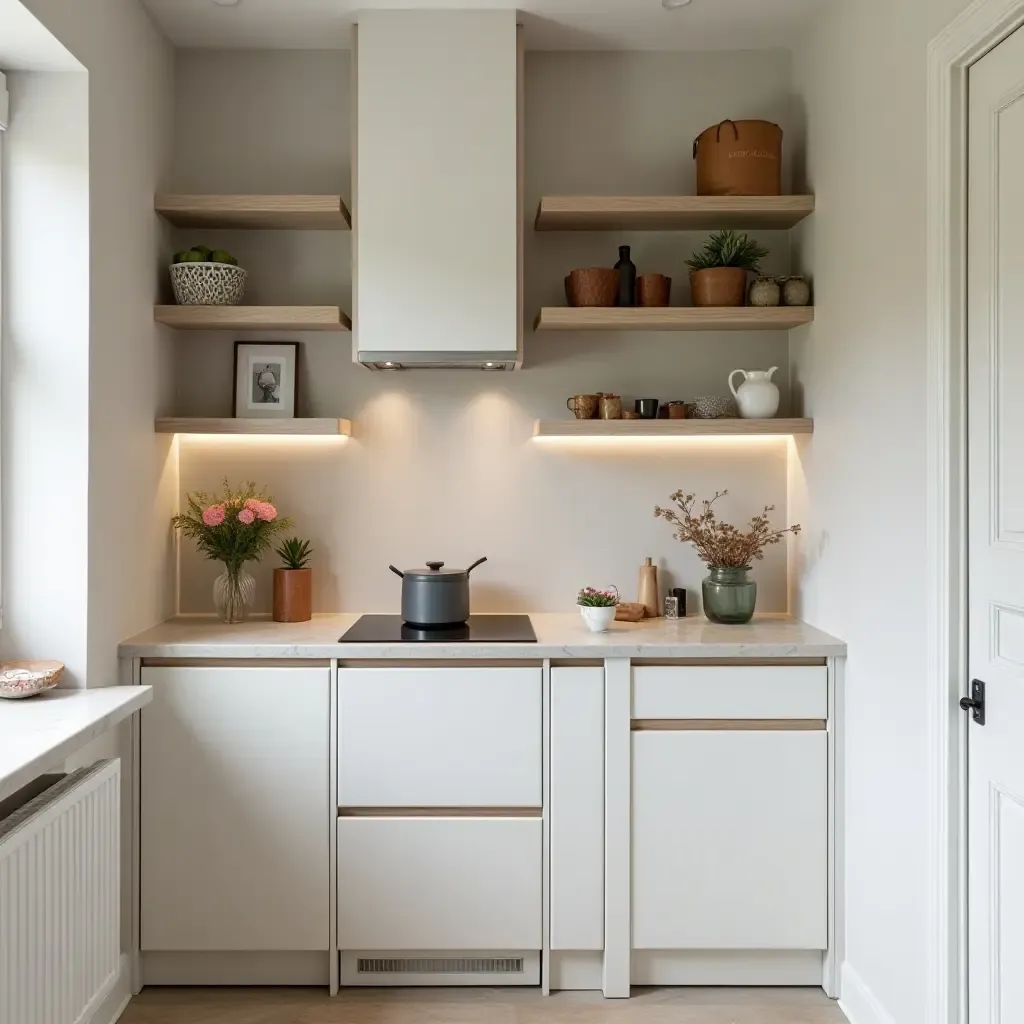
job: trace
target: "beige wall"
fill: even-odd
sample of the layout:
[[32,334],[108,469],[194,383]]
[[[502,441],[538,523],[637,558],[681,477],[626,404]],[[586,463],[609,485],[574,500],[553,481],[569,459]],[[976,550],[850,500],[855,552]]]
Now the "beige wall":
[[792,483],[793,509],[810,526],[800,539],[796,562],[795,613],[847,640],[850,650],[847,678],[846,849],[847,962],[843,976],[843,997],[856,1021],[925,1022],[928,899],[924,869],[931,839],[926,830],[926,691],[926,655],[925,218],[926,44],[965,4],[964,0],[861,0],[830,5],[796,54],[794,82],[807,107],[808,185],[817,195],[818,211],[798,237],[805,261],[815,272],[817,321],[801,339],[794,335],[794,379],[815,422],[814,439],[802,444]]
[[[639,563],[653,555],[680,585],[694,588],[703,574],[699,563],[651,512],[680,486],[705,493],[728,487],[727,511],[744,518],[771,502],[784,519],[786,442],[757,439],[594,449],[531,442],[533,420],[563,417],[568,394],[600,390],[671,399],[726,392],[725,377],[734,368],[785,367],[789,351],[786,334],[527,335],[523,371],[489,375],[470,370],[374,374],[352,363],[349,336],[274,334],[266,337],[303,339],[300,414],[351,416],[358,436],[348,444],[181,439],[181,490],[216,487],[224,475],[266,483],[317,550],[317,609],[394,610],[400,594],[386,564],[409,566],[437,557],[459,566],[485,553],[492,560],[475,574],[477,610],[568,609],[579,585],[615,583],[632,596]],[[727,54],[528,54],[526,92],[526,319],[542,304],[562,303],[562,276],[574,266],[612,265],[619,242],[632,243],[638,268],[668,272],[682,285],[686,258],[703,237],[677,234],[534,234],[531,220],[541,193],[692,191],[691,139],[707,125],[730,115],[767,116],[783,124],[791,141],[802,133],[791,93],[789,57],[781,51]],[[181,52],[176,61],[175,189],[349,192],[349,74],[347,54]],[[225,242],[251,271],[251,301],[350,302],[349,237],[345,234],[177,232],[174,246]],[[232,337],[189,333],[176,338],[176,408],[183,416],[232,414]],[[187,542],[181,551],[181,610],[208,611],[215,565],[204,562]],[[757,570],[763,610],[786,609],[785,551],[778,547]],[[766,232],[775,271],[788,269],[788,237]],[[269,608],[271,560],[257,569],[260,607]]]

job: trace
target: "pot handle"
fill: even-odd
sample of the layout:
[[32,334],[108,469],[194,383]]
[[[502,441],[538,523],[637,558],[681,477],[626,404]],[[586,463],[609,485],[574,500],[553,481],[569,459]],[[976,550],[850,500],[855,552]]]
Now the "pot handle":
[[471,571],[482,563],[487,561],[487,557],[483,557],[472,563],[466,570],[468,576]]
[[737,390],[733,384],[733,379],[736,373],[740,373],[746,375],[746,371],[741,369],[735,369],[730,374],[728,378],[728,383],[730,390],[735,398],[738,400],[738,395]]
[[404,573],[392,565],[389,565],[389,569],[399,577],[404,579]]

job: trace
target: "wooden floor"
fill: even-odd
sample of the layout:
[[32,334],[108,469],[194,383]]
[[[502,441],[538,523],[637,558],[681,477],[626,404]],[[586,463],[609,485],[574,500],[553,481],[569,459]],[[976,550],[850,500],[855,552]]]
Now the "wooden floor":
[[635,989],[632,1000],[604,1000],[599,993],[567,992],[544,998],[534,989],[443,989],[347,990],[333,1000],[321,989],[147,988],[130,1003],[119,1024],[845,1024],[847,1018],[819,989],[719,988]]

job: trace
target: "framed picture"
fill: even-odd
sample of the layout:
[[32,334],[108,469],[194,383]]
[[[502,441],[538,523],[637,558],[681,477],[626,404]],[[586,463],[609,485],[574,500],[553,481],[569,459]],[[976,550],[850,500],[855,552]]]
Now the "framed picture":
[[298,342],[245,342],[237,341],[235,345],[235,418],[295,418],[297,406],[297,376]]

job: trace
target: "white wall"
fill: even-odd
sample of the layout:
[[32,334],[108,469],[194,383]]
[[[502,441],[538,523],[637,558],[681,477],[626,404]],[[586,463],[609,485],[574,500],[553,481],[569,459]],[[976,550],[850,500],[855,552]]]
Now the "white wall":
[[[459,566],[485,553],[492,561],[473,574],[477,610],[564,610],[580,585],[615,583],[632,596],[639,564],[650,554],[687,587],[697,587],[703,568],[651,511],[679,486],[706,493],[729,487],[726,511],[745,518],[771,502],[785,519],[785,442],[761,439],[605,448],[537,444],[530,439],[534,419],[566,417],[565,398],[574,393],[600,390],[671,399],[727,392],[724,379],[731,369],[787,365],[786,334],[535,335],[527,330],[524,370],[500,375],[465,370],[374,374],[352,363],[349,336],[266,334],[303,340],[299,414],[352,417],[358,436],[349,444],[181,438],[181,491],[216,488],[223,477],[266,483],[316,549],[316,609],[395,610],[400,592],[386,565],[412,566],[434,557]],[[729,116],[767,116],[782,123],[790,140],[802,134],[791,93],[789,57],[780,51],[724,54],[527,53],[526,109],[526,315],[529,322],[539,305],[564,303],[562,278],[573,266],[612,265],[619,242],[631,242],[639,269],[667,271],[682,286],[686,259],[703,236],[676,234],[534,234],[533,217],[540,194],[693,191],[691,141],[705,126]],[[195,51],[177,55],[174,188],[203,190],[344,191],[349,173],[349,72],[346,53],[231,53]],[[342,302],[351,300],[349,238],[343,234],[176,232],[174,246],[225,243],[251,271],[250,301]],[[189,332],[177,339],[177,414],[231,415],[233,337]],[[182,550],[180,599],[182,611],[209,611],[216,566],[202,561],[187,541]],[[785,551],[777,547],[757,570],[763,611],[786,609]],[[775,271],[788,269],[788,235],[765,232]],[[258,569],[258,607],[269,609],[271,559]]]
[[926,771],[925,472],[925,63],[927,42],[965,5],[963,0],[860,0],[829,5],[802,44],[794,64],[795,91],[807,102],[808,185],[817,195],[817,211],[802,232],[803,259],[815,272],[817,321],[793,346],[795,383],[815,424],[814,438],[800,447],[792,483],[793,513],[809,525],[799,541],[794,612],[847,641],[847,943],[843,998],[857,1024],[925,1022],[926,943]]
[[[87,502],[80,496],[74,513],[80,522],[88,515],[88,604],[75,612],[87,616],[87,673],[89,686],[116,683],[116,645],[121,638],[164,618],[173,608],[173,563],[169,519],[176,506],[177,482],[170,440],[152,433],[155,410],[170,403],[170,332],[153,324],[152,309],[163,276],[154,262],[164,232],[152,210],[152,197],[164,182],[172,136],[173,69],[171,48],[136,0],[92,0],[87,4],[68,4],[59,0],[25,0],[25,4],[88,70],[89,206],[89,260],[79,264],[89,272],[88,373],[75,376],[75,386],[88,396],[87,417],[78,417],[66,443],[87,446],[88,486]],[[20,548],[24,538],[11,532],[10,543]],[[68,330],[82,330],[82,323],[69,321]],[[34,656],[53,656],[40,648]]]

